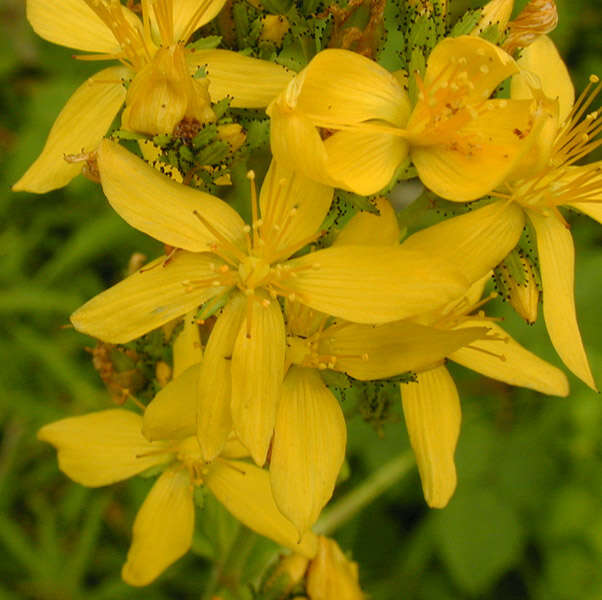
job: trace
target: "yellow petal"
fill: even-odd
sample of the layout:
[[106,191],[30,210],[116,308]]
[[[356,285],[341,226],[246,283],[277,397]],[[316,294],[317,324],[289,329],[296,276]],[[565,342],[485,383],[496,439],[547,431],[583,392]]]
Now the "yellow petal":
[[299,269],[294,278],[281,280],[282,287],[295,294],[300,302],[316,310],[359,323],[381,323],[406,318],[439,306],[459,296],[467,289],[468,283],[453,267],[440,259],[430,257],[424,252],[407,251],[399,246],[349,246],[332,247],[302,256],[287,263],[294,269]]
[[261,232],[266,244],[263,248],[264,256],[269,256],[271,263],[277,257],[287,257],[300,248],[298,244],[306,242],[313,235],[317,233],[330,207],[334,188],[315,182],[292,170],[272,161],[262,186],[260,196],[261,217],[263,222]]
[[459,142],[447,144],[413,145],[411,149],[411,158],[424,185],[439,195],[449,200],[463,202],[477,199],[487,194],[499,186],[523,155],[529,133],[533,127],[532,100],[489,100],[483,104],[477,115],[458,131]]
[[317,549],[317,537],[310,530],[300,539],[295,527],[280,513],[273,499],[268,472],[246,462],[220,459],[210,466],[206,484],[219,501],[242,523],[254,531],[308,558],[315,556]]
[[338,125],[354,124],[373,119],[386,121],[392,125],[403,126],[407,121],[410,111],[410,105],[408,95],[394,76],[374,61],[352,51],[341,49],[327,49],[317,54],[302,73],[297,76],[301,83],[295,86],[296,93],[288,93],[288,100],[292,107],[302,112],[317,125],[334,128]]
[[380,214],[375,214],[365,211],[358,212],[345,226],[334,241],[333,245],[367,245],[376,246],[381,245],[385,246],[398,244],[400,239],[400,231],[397,216],[389,200],[384,197],[378,197],[373,201]]
[[602,224],[602,203],[590,202],[571,202],[570,206],[577,209]]
[[[520,68],[538,76],[544,94],[551,99],[558,99],[559,105],[559,122],[562,123],[568,115],[575,101],[575,91],[567,68],[552,40],[548,36],[540,35],[533,42],[523,49],[520,57],[517,62]],[[511,93],[512,98],[518,98],[528,99],[533,97],[531,91],[524,78],[517,76],[512,78]]]
[[[26,7],[27,18],[38,35],[52,43],[87,51],[112,54],[120,52],[120,46],[109,28],[88,5],[85,0],[55,0],[51,2],[44,0],[27,0]],[[124,7],[120,7],[127,13],[132,14]]]
[[[178,0],[172,3],[174,39],[179,41],[186,42],[192,33],[215,18],[224,6],[226,0],[193,0]],[[203,10],[199,14],[199,9]]]
[[358,567],[356,563],[351,561],[345,556],[336,542],[331,539],[319,535],[318,542],[318,554],[311,562],[307,576],[307,591],[311,600],[363,600],[366,598],[359,587]]
[[376,326],[356,324],[346,324],[339,328],[335,326],[331,335],[327,329],[321,338],[320,353],[337,357],[334,369],[345,372],[358,380],[366,380],[386,378],[409,371],[422,370],[441,361],[451,352],[486,335],[486,330],[482,325],[458,331],[442,330],[406,321],[400,321]]
[[226,458],[245,458],[249,457],[249,453],[247,448],[243,445],[233,432],[231,432],[220,454],[221,457]]
[[325,140],[324,144],[327,154],[327,167],[330,177],[335,181],[340,181],[339,186],[361,195],[367,195],[376,193],[388,185],[396,171],[408,154],[408,143],[399,137],[386,133],[377,133],[353,130],[337,131]]
[[524,224],[523,211],[513,203],[496,202],[460,216],[451,218],[414,234],[402,243],[402,247],[422,252],[429,252],[433,255],[445,256],[450,263],[457,265],[469,281],[475,282],[489,273],[516,245],[521,235]]
[[[236,211],[219,198],[173,181],[118,144],[106,139],[101,144],[98,153],[98,163],[103,189],[112,207],[132,226],[169,245],[195,252],[204,252],[213,244],[222,244],[224,238],[230,242],[242,244],[244,223]],[[211,225],[211,230],[195,216],[195,212]]]
[[471,343],[469,347],[461,348],[449,355],[450,359],[466,367],[492,378],[503,381],[509,384],[533,389],[546,394],[561,396],[567,396],[569,392],[569,387],[567,379],[564,373],[552,365],[541,359],[519,344],[500,327],[492,322],[484,322],[478,319],[468,320],[462,323],[460,330],[466,327],[485,326],[490,330],[490,335],[495,335],[497,339],[484,340],[480,339]]
[[216,457],[221,451],[232,428],[232,422],[230,406],[231,396],[231,366],[234,344],[245,317],[246,300],[241,294],[235,293],[228,302],[219,316],[212,330],[206,347],[199,380],[197,415],[197,436],[204,459],[208,461]]
[[293,524],[301,535],[315,523],[322,509],[331,497],[345,455],[346,439],[346,423],[339,403],[325,385],[316,369],[292,367],[286,375],[282,388],[282,394],[278,410],[270,463],[270,479],[274,498],[279,509]]
[[417,374],[417,383],[400,384],[404,415],[411,444],[415,454],[425,499],[431,508],[442,508],[446,506],[455,490],[457,481],[454,459],[454,455],[460,430],[461,410],[457,389],[447,369],[443,366]]
[[191,482],[187,472],[176,467],[164,472],[153,486],[136,517],[133,528],[133,538],[126,562],[122,569],[122,576],[125,582],[134,586],[144,586],[151,582],[169,566],[187,552],[191,546],[194,527],[194,506]]
[[277,163],[292,171],[298,171],[306,177],[326,185],[337,186],[337,182],[330,177],[328,170],[328,156],[323,142],[316,128],[308,118],[297,112],[284,112],[278,103],[273,103],[268,111],[271,117],[271,148],[274,159]]
[[257,294],[256,298],[250,297],[250,308],[237,336],[232,357],[232,413],[233,427],[242,443],[247,447],[256,463],[261,466],[265,461],[272,436],[283,377],[285,349],[285,332],[283,316],[278,300],[271,300],[267,306],[261,303],[268,300],[266,294]]
[[425,78],[425,85],[430,85],[436,82],[440,87],[462,72],[466,72],[466,79],[472,83],[470,93],[466,94],[465,99],[467,103],[479,103],[488,98],[500,83],[518,71],[518,66],[511,56],[500,48],[482,38],[471,36],[462,36],[453,38],[444,38],[435,48],[429,56]]
[[[214,296],[224,292],[227,288],[211,286],[211,281],[215,274],[214,267],[222,262],[215,255],[208,253],[199,254],[182,251],[175,254],[169,260],[164,257],[160,257],[121,282],[96,296],[81,307],[71,315],[71,323],[81,332],[111,343],[126,343],[188,312]],[[196,279],[204,283],[195,288],[193,284]]]
[[202,348],[199,327],[195,317],[195,311],[191,311],[183,317],[183,326],[173,343],[173,377],[175,378],[194,365],[200,363],[202,356]]
[[57,450],[60,469],[73,480],[83,485],[91,487],[103,486],[123,480],[142,472],[150,467],[166,462],[170,455],[156,452],[164,445],[150,443],[142,434],[142,417],[130,411],[119,409],[112,409],[60,420],[42,427],[38,433],[38,439],[52,444]]
[[533,211],[529,211],[529,217],[536,231],[537,243],[543,291],[543,308],[544,318],[550,339],[557,352],[567,367],[578,377],[593,389],[597,390],[583,344],[578,326],[574,296],[574,249],[572,237],[569,230],[554,216],[543,216]]
[[64,186],[81,172],[82,162],[67,162],[64,155],[84,153],[94,151],[109,128],[125,99],[126,91],[121,81],[128,78],[130,71],[124,67],[110,67],[95,74],[76,90],[60,112],[50,132],[42,153],[13,187],[13,191],[26,191],[42,193]]
[[211,99],[214,103],[227,97],[232,98],[232,107],[251,108],[264,108],[284,89],[295,73],[284,67],[273,62],[257,59],[227,50],[198,50],[189,53],[187,58],[189,66],[193,73],[199,68],[204,67],[208,75]]
[[200,365],[195,365],[173,379],[163,388],[156,395],[146,408],[143,420],[143,434],[149,440],[160,440],[181,439],[196,434],[196,415],[198,395],[198,385]]

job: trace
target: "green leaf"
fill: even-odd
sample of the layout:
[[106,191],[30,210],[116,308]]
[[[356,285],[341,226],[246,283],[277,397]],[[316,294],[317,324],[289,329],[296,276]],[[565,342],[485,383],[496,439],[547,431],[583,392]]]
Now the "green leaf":
[[269,145],[270,135],[270,123],[269,118],[265,120],[253,120],[246,125],[247,137],[246,142],[249,149],[251,150],[262,147],[266,147]]
[[223,37],[216,35],[201,38],[192,43],[186,47],[193,50],[199,50],[212,49],[217,48],[221,41]]
[[491,587],[502,573],[515,565],[519,560],[523,545],[523,530],[516,514],[513,509],[497,497],[490,489],[475,488],[467,490],[459,490],[446,509],[435,515],[436,542],[442,559],[447,566],[452,576],[460,587],[472,595],[481,595]]
[[460,20],[458,20],[450,32],[449,37],[457,37],[468,34],[475,28],[481,17],[481,12],[480,8],[475,10],[470,10],[465,13]]

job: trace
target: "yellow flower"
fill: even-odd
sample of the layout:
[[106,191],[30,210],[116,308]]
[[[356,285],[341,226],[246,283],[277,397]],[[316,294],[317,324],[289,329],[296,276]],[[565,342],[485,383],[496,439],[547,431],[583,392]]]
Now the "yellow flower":
[[[450,260],[463,266],[465,275],[475,283],[465,295],[443,307],[407,320],[374,326],[340,322],[326,322],[323,315],[315,314],[303,307],[288,307],[287,324],[291,333],[288,338],[288,361],[305,367],[328,368],[346,373],[361,380],[386,378],[407,371],[417,371],[418,383],[403,384],[401,388],[407,427],[415,451],[427,502],[434,507],[444,506],[455,490],[456,477],[453,457],[459,431],[460,411],[458,396],[450,376],[441,364],[447,357],[485,375],[507,382],[551,394],[566,395],[569,388],[563,373],[524,349],[496,324],[482,314],[469,315],[481,305],[478,301],[491,268],[503,259],[517,242],[525,222],[520,209],[512,204],[503,206],[492,204],[458,217],[451,218],[412,235],[403,242],[402,247],[447,255]],[[395,244],[400,237],[395,213],[387,201],[378,200],[379,216],[360,212],[338,236],[334,244]],[[279,491],[273,486],[274,496],[279,506]],[[274,445],[279,435],[276,428]],[[293,522],[292,513],[285,513]]]
[[543,291],[543,310],[545,323],[553,345],[567,367],[590,387],[596,387],[583,345],[577,321],[574,297],[574,245],[567,223],[559,210],[560,206],[574,208],[602,223],[602,162],[579,166],[574,165],[602,143],[599,137],[602,126],[600,111],[587,112],[600,89],[597,77],[592,77],[590,84],[576,102],[569,74],[553,43],[544,35],[525,49],[519,63],[526,73],[512,81],[512,96],[522,99],[537,96],[547,112],[545,121],[540,122],[530,141],[531,150],[504,179],[492,195],[502,198],[491,207],[506,210],[510,204],[520,208],[528,218],[535,231]]
[[360,588],[357,563],[351,561],[345,556],[336,542],[323,536],[318,537],[318,551],[316,556],[310,563],[307,576],[307,592],[310,600],[361,600],[365,597]]
[[[228,448],[215,461],[208,463],[202,459],[197,439],[192,436],[181,440],[165,440],[150,442],[142,435],[142,416],[126,410],[114,409],[64,419],[44,426],[38,433],[38,438],[57,447],[60,469],[76,482],[89,487],[103,486],[123,480],[153,467],[160,467],[164,470],[151,489],[134,522],[132,543],[121,574],[129,585],[141,586],[151,582],[190,548],[194,529],[194,486],[205,485],[233,515],[253,530],[310,558],[315,555],[317,542],[315,535],[309,532],[300,540],[294,527],[280,514],[272,500],[268,473],[241,460],[233,460]],[[234,445],[234,456],[239,455],[238,447]]]
[[[456,471],[454,461],[454,454],[460,430],[461,411],[458,393],[452,378],[445,366],[441,365],[418,372],[416,382],[400,384],[404,414],[411,444],[415,453],[425,498],[430,507],[441,508],[447,504],[456,487]],[[489,337],[481,338],[452,352],[447,356],[451,360],[486,376],[513,385],[529,388],[547,394],[567,397],[569,391],[567,379],[564,373],[527,350],[514,340],[492,319],[488,319],[482,311],[475,312],[487,299],[478,301],[488,276],[471,288],[465,297],[443,309],[421,317],[419,322],[442,329],[460,331],[466,328],[485,327],[489,330]]]
[[[376,325],[358,324],[332,318],[300,304],[286,302],[285,309],[287,330],[286,373],[278,407],[271,452],[270,473],[274,498],[281,512],[302,532],[311,526],[330,497],[344,456],[346,436],[343,416],[337,402],[316,371],[328,368],[364,381],[387,378],[410,371],[422,371],[440,363],[455,352],[476,342],[490,338],[488,322],[475,320],[474,327],[441,327],[439,323],[417,322],[406,320]],[[389,202],[382,198],[377,200],[379,215],[362,212],[354,216],[335,241],[334,247],[349,245],[392,246],[398,244],[400,233],[396,216]],[[487,254],[491,251],[484,246],[482,252]]]
[[[485,328],[467,328],[460,331],[445,331],[405,321],[382,324],[377,326],[337,321],[302,304],[287,300],[285,304],[286,340],[285,376],[277,399],[269,470],[274,499],[279,509],[302,534],[310,528],[331,496],[345,455],[346,435],[345,421],[339,403],[323,382],[317,370],[328,368],[349,374],[360,380],[384,378],[408,371],[424,368],[443,359],[449,353],[483,336]],[[213,329],[205,355],[206,364],[175,380],[158,394],[145,412],[144,433],[152,440],[162,436],[181,437],[195,433],[196,395],[185,392],[200,384],[208,401],[201,402],[197,416],[201,422],[218,410],[216,389],[222,389],[229,373],[218,379],[214,360],[222,361],[228,349],[215,350],[217,344],[224,339],[224,321],[231,312],[227,309]],[[373,244],[396,246],[400,233],[394,211],[389,203],[382,199],[378,203],[380,216],[361,212],[353,218],[334,245]],[[172,413],[177,406],[176,415],[188,415],[177,422]],[[204,430],[211,436],[211,421]],[[238,377],[249,377],[241,372]],[[235,326],[229,336],[236,333]],[[230,408],[227,402],[224,411]]]
[[238,213],[220,199],[176,183],[113,142],[104,139],[98,152],[98,163],[104,192],[112,206],[128,223],[177,249],[168,257],[160,258],[98,296],[71,315],[75,328],[108,342],[125,343],[213,299],[228,301],[211,334],[201,370],[199,421],[199,437],[206,459],[218,454],[232,426],[257,463],[263,465],[273,430],[279,387],[282,382],[285,351],[285,328],[278,295],[325,313],[359,323],[380,323],[412,316],[458,297],[468,286],[468,281],[440,256],[394,247],[349,246],[329,248],[289,258],[319,235],[321,225],[331,203],[332,188],[312,182],[273,163],[262,186],[258,208],[253,186],[253,226],[245,225]]
[[365,195],[375,193],[388,184],[396,170],[409,154],[423,183],[442,197],[463,201],[475,200],[487,193],[502,181],[524,149],[523,136],[533,128],[536,104],[528,100],[498,100],[489,98],[501,82],[518,71],[515,61],[506,53],[488,42],[473,36],[442,39],[429,56],[424,81],[416,74],[420,92],[413,110],[401,80],[369,59],[345,50],[327,50],[320,53],[307,66],[267,108],[272,120],[271,139],[274,158],[316,180]]
[[[14,191],[28,191],[43,193],[65,185],[81,171],[81,163],[66,162],[63,156],[93,152],[125,102],[126,106],[123,116],[123,127],[147,133],[172,132],[174,126],[185,118],[207,121],[214,118],[209,102],[220,100],[227,94],[234,98],[233,106],[257,107],[266,105],[292,76],[281,66],[224,51],[191,51],[184,46],[194,31],[215,17],[226,0],[142,0],[141,5],[142,19],[118,2],[110,0],[27,0],[27,17],[36,32],[46,40],[69,47],[95,53],[77,57],[86,60],[117,60],[122,64],[103,69],[86,81],[70,98],[54,123],[41,155],[13,187]],[[194,75],[200,66],[206,66],[210,79],[194,79]],[[254,77],[265,79],[256,89],[248,81]],[[123,83],[133,78],[127,92]],[[240,74],[244,69],[247,78],[241,81]]]

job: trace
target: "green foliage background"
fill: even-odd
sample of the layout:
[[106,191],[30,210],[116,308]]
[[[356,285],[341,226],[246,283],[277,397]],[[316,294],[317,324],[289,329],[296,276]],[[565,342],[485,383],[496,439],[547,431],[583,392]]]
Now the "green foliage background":
[[[8,190],[37,155],[62,104],[95,66],[72,60],[69,51],[37,39],[24,19],[23,0],[3,0],[0,10],[0,398],[0,599],[89,600],[132,598],[200,598],[210,573],[207,556],[242,564],[241,532],[211,505],[200,518],[219,540],[211,547],[200,530],[193,551],[144,591],[127,587],[118,577],[127,550],[131,524],[150,482],[139,479],[103,490],[89,490],[70,482],[57,469],[55,451],[35,439],[36,429],[52,420],[109,406],[108,398],[82,346],[91,341],[64,326],[71,311],[121,276],[131,253],[139,250],[152,257],[159,252],[158,244],[128,227],[109,209],[97,186],[80,177],[65,189],[41,197]],[[461,390],[464,420],[457,456],[459,479],[457,494],[445,511],[429,511],[423,502],[418,477],[414,470],[336,533],[341,544],[359,563],[363,586],[374,600],[472,599],[597,600],[602,597],[602,407],[601,398],[571,376],[572,393],[568,399],[549,398],[484,379],[452,366]],[[577,249],[577,302],[584,339],[598,383],[602,384],[602,228],[584,216],[571,216]],[[560,25],[553,35],[572,72],[577,89],[583,88],[591,71],[602,76],[602,12],[596,0],[560,0]],[[409,445],[399,409],[399,422],[386,425],[382,439],[357,417],[350,422],[350,475],[337,492],[339,498]],[[530,349],[560,366],[540,321],[529,328],[502,306],[508,329]],[[456,0],[451,9],[460,11],[469,3]],[[262,545],[249,551],[256,557]]]

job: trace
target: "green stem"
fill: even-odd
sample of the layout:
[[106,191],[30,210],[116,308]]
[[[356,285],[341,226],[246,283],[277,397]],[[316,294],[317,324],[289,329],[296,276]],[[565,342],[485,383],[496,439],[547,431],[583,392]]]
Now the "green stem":
[[315,533],[326,535],[330,534],[350,519],[356,514],[409,472],[415,464],[413,452],[408,450],[383,465],[362,483],[345,496],[336,502],[329,508],[325,510],[313,529]]
[[229,549],[224,557],[220,560],[215,562],[212,567],[207,584],[202,597],[203,600],[210,600],[220,588],[225,587],[231,590],[236,590],[239,585],[244,566],[258,538],[257,534],[245,527],[241,526]]

